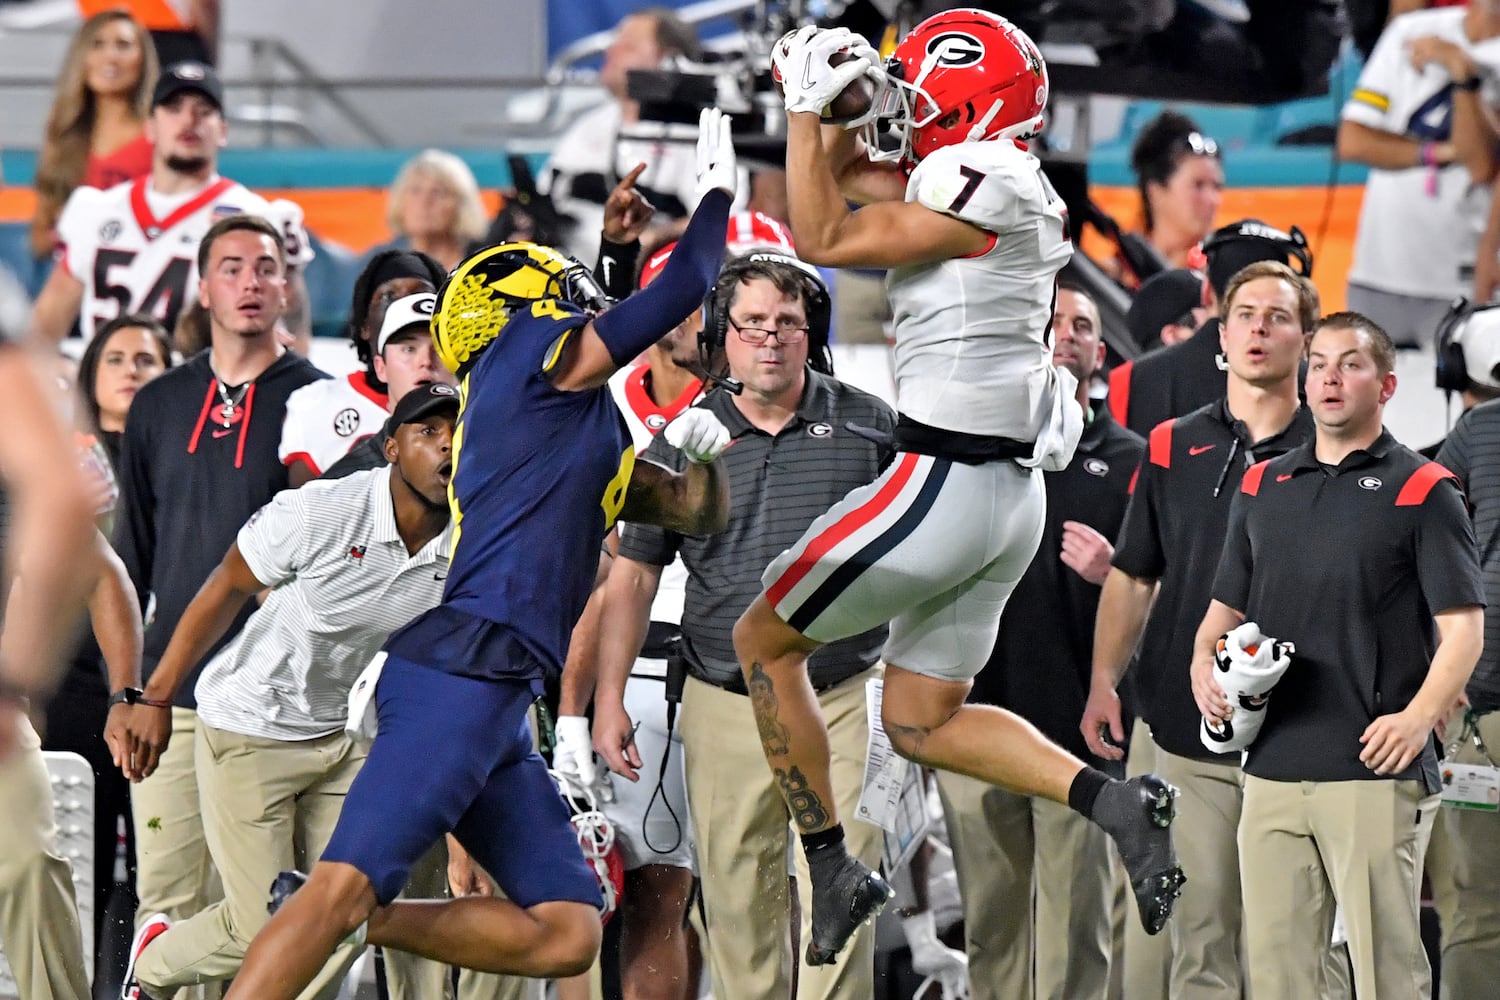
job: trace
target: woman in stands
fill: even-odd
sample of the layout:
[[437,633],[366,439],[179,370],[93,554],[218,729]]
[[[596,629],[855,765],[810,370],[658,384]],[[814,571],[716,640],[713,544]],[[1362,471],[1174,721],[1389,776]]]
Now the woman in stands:
[[420,251],[436,259],[447,270],[452,270],[467,255],[469,244],[485,234],[488,221],[473,173],[460,157],[442,150],[428,149],[420,153],[403,166],[391,188],[386,222],[397,239],[387,247]]
[[1141,202],[1141,237],[1135,239],[1135,253],[1124,247],[1120,255],[1105,267],[1125,287],[1134,289],[1159,270],[1204,267],[1199,244],[1214,228],[1224,185],[1224,173],[1218,143],[1203,134],[1191,118],[1169,109],[1147,123],[1134,142],[1131,158]]
[[39,258],[50,256],[55,244],[54,226],[71,191],[81,185],[106,188],[147,173],[151,164],[151,147],[143,131],[158,67],[154,48],[146,31],[124,10],[112,10],[94,15],[84,22],[70,44],[59,79],[57,92],[48,119],[34,182],[38,203],[31,231],[32,252]]

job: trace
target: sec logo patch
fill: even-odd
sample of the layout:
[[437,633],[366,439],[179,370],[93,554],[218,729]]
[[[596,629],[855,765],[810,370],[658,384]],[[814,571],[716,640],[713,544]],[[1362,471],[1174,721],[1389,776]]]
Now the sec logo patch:
[[333,428],[336,434],[341,437],[349,437],[357,431],[361,422],[361,416],[355,408],[344,408],[336,414],[333,421]]

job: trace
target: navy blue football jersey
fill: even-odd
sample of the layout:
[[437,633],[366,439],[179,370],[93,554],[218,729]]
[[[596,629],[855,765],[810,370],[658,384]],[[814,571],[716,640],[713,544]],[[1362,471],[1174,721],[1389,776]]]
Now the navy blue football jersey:
[[589,316],[565,303],[547,301],[533,304],[528,314],[515,316],[475,363],[461,386],[462,405],[453,441],[454,467],[449,493],[455,534],[443,603],[393,635],[386,648],[400,655],[454,673],[483,677],[532,677],[562,669],[571,632],[591,592],[603,540],[622,508],[635,458],[630,433],[607,387],[578,392],[558,391],[547,378],[570,337],[578,336]]

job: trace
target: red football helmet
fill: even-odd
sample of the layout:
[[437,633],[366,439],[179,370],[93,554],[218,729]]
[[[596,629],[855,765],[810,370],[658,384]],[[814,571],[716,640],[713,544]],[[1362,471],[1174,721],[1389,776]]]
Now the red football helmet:
[[[871,159],[916,161],[937,149],[960,142],[1000,139],[1024,140],[1040,132],[1050,87],[1045,63],[1035,44],[1023,31],[999,15],[978,9],[960,8],[938,13],[919,24],[901,40],[886,65],[888,82],[877,98],[876,120],[865,126]],[[882,121],[891,122],[902,137],[901,149],[882,152],[875,138]]]

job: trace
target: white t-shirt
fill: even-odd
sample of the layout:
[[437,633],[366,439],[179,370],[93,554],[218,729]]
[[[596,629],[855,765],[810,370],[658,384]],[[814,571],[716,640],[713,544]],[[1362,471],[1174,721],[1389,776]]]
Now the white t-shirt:
[[273,590],[236,639],[222,649],[203,670],[195,690],[198,713],[208,725],[249,736],[288,741],[319,738],[344,729],[349,689],[392,632],[439,603],[449,565],[451,527],[411,556],[397,529],[387,469],[376,469],[335,480],[318,480],[278,494],[240,529],[236,542],[250,570]]
[[905,199],[971,223],[993,234],[991,248],[976,256],[891,269],[886,277],[895,330],[893,357],[898,411],[913,419],[941,429],[1027,441],[1040,439],[1055,407],[1058,388],[1051,357],[1050,326],[1056,276],[1072,255],[1064,203],[1043,176],[1036,158],[1009,141],[982,141],[947,145],[924,158],[909,177]]
[[171,331],[184,304],[196,295],[198,249],[203,236],[216,221],[240,211],[264,217],[283,233],[288,263],[305,268],[315,254],[304,230],[302,209],[284,198],[272,204],[230,179],[217,177],[196,191],[171,196],[153,192],[147,176],[104,190],[80,187],[68,198],[57,224],[61,266],[85,286],[79,321],[85,340],[90,340],[101,325],[124,313],[146,313],[159,319]]
[[[1394,170],[1370,168],[1366,184],[1349,281],[1379,290],[1431,299],[1446,299],[1469,292],[1472,282],[1464,270],[1471,267],[1490,206],[1490,186],[1473,184],[1468,170],[1459,163],[1433,170],[1423,167]],[[1463,30],[1464,9],[1454,7],[1416,11],[1398,17],[1386,27],[1359,77],[1358,85],[1343,109],[1342,118],[1371,128],[1424,141],[1447,141],[1451,135],[1452,80],[1441,66],[1432,62],[1420,71],[1412,65],[1409,44],[1419,37],[1437,36],[1460,46],[1492,73],[1500,70],[1500,38],[1472,44]],[[1480,97],[1494,103],[1488,89]]]
[[300,459],[319,476],[362,441],[378,432],[388,416],[386,394],[378,392],[368,384],[365,371],[361,370],[342,377],[312,382],[294,391],[287,399],[286,412],[278,454],[282,464],[290,466]]

